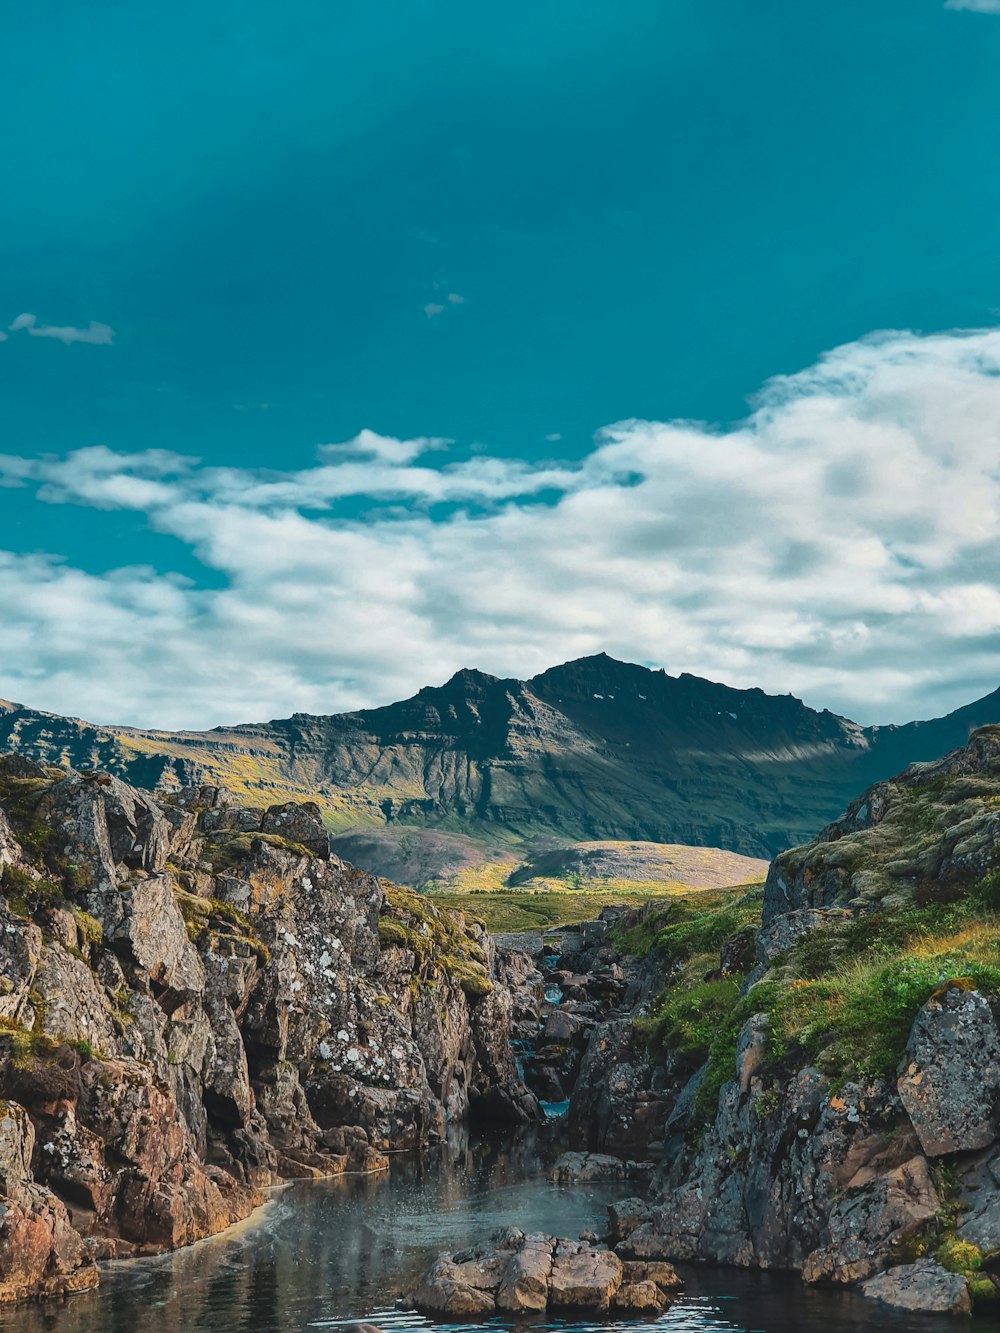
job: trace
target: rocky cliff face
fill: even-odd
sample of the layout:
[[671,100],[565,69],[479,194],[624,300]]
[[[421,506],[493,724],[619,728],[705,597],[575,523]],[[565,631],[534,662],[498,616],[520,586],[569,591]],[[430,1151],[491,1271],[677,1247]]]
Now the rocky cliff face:
[[696,1260],[798,1271],[805,1280],[860,1283],[871,1298],[903,1309],[969,1311],[970,1303],[995,1300],[1000,1245],[1000,728],[986,728],[939,762],[917,765],[870,789],[814,841],[775,859],[764,894],[708,909],[657,908],[617,936],[621,947],[650,946],[646,966],[658,965],[665,984],[656,997],[635,1007],[630,1021],[601,1024],[590,1038],[571,1110],[580,1145],[614,1151],[620,1129],[597,1139],[609,1089],[620,1098],[619,1118],[637,1125],[654,1097],[659,1108],[646,1142],[659,1164],[656,1202],[650,1213],[636,1212],[617,1249],[628,1260]]
[[47,769],[8,755],[0,768],[0,1300],[71,1291],[95,1282],[95,1258],[150,1252],[191,1242],[243,1217],[260,1201],[260,1188],[290,1177],[385,1168],[388,1153],[440,1139],[447,1120],[473,1115],[521,1121],[539,1117],[538,1103],[518,1080],[510,1038],[512,999],[493,945],[481,926],[376,880],[332,857],[316,805],[237,808],[219,788],[184,789],[161,801],[107,773]]
[[914,760],[929,759],[966,740],[971,726],[1000,720],[1000,697],[993,695],[940,720],[901,727],[863,727],[827,712],[816,712],[791,696],[772,697],[759,690],[737,690],[689,675],[675,677],[600,655],[551,669],[528,681],[502,680],[477,671],[461,671],[443,686],[423,689],[410,699],[386,707],[330,716],[308,715],[199,733],[175,733],[96,726],[0,702],[0,744],[39,761],[105,769],[139,787],[162,791],[208,782],[224,786],[252,805],[307,798],[317,800],[331,829],[415,827],[469,835],[478,840],[549,837],[564,842],[623,840],[722,847],[751,856],[770,856],[822,827],[863,786]]

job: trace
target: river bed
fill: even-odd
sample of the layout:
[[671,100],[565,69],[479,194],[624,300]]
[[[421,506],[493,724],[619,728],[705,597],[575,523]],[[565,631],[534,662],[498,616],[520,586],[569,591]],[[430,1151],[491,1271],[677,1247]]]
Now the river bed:
[[[266,1207],[245,1224],[188,1249],[161,1257],[104,1264],[100,1289],[58,1303],[20,1307],[0,1312],[0,1333],[258,1333],[299,1333],[304,1330],[335,1329],[364,1318],[389,1333],[436,1329],[429,1320],[393,1308],[396,1297],[410,1288],[439,1252],[486,1239],[502,1225],[575,1237],[582,1228],[604,1231],[607,1204],[632,1192],[627,1184],[554,1187],[545,1183],[545,1166],[559,1150],[551,1129],[499,1140],[458,1138],[423,1161],[396,1157],[387,1175],[296,1183],[273,1193]],[[804,1287],[793,1277],[690,1267],[682,1269],[687,1295],[657,1321],[616,1320],[613,1328],[671,1333],[874,1333],[984,1332],[996,1329],[996,1321],[890,1315],[849,1292]],[[487,1328],[592,1333],[609,1325],[567,1321],[523,1323],[495,1320]],[[448,1325],[461,1333],[473,1325]]]

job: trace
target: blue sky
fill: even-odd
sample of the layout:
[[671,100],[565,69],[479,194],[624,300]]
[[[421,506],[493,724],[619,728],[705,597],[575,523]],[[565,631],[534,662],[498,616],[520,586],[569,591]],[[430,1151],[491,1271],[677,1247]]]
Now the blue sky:
[[[957,394],[955,347],[929,339],[906,403],[876,395],[867,338],[877,330],[988,329],[1000,323],[999,6],[991,0],[772,0],[466,3],[364,0],[74,6],[36,0],[9,15],[3,53],[0,321],[0,418],[8,463],[0,510],[7,569],[0,693],[106,720],[201,724],[385,700],[467,663],[519,675],[590,649],[784,691],[877,720],[938,712],[1000,683],[1000,626],[985,609],[994,577],[979,528],[975,553],[902,552],[886,532],[896,481],[872,480],[865,528],[892,567],[924,570],[919,625],[891,603],[828,612],[838,599],[805,579],[782,590],[787,606],[757,645],[743,626],[727,647],[718,640],[733,595],[723,574],[700,578],[697,555],[675,531],[637,545],[626,511],[615,551],[627,595],[605,599],[582,558],[538,588],[514,551],[502,580],[512,604],[490,616],[463,587],[441,586],[424,612],[430,572],[405,604],[327,547],[354,538],[380,572],[407,541],[408,568],[489,559],[491,524],[537,519],[529,549],[583,471],[603,468],[594,435],[617,422],[709,422],[690,447],[738,480],[738,424],[769,380],[798,373],[796,394],[815,396],[829,350],[853,346],[870,379],[843,410],[899,426],[926,408],[925,386]],[[231,518],[235,492],[260,517],[304,524],[301,564],[263,568],[255,537],[243,532],[223,558],[209,534]],[[946,466],[951,430],[921,445],[979,494],[995,435],[988,406],[968,454]],[[107,477],[181,476],[163,455],[198,458],[199,523],[192,517],[191,469],[180,492],[108,492]],[[939,605],[933,634],[925,602],[939,594],[944,560],[950,597],[975,597],[975,643],[956,635],[953,602]],[[326,454],[326,467],[362,469],[310,499],[318,449],[365,432],[362,448]],[[238,599],[254,663],[226,666],[227,609]],[[383,473],[419,460],[422,474],[477,464],[460,486]],[[646,473],[616,473],[598,527]],[[294,494],[252,491],[261,470],[296,478]],[[246,681],[238,690],[195,667],[207,655]],[[293,604],[312,596],[311,641],[272,583]],[[164,662],[165,604],[174,607],[177,662]],[[77,649],[66,633],[67,601],[82,609]],[[930,661],[913,662],[912,635],[935,638]],[[376,441],[450,440],[415,454]],[[800,574],[822,557],[796,539]],[[343,632],[325,621],[321,607],[341,607]],[[929,521],[914,499],[912,525]]]

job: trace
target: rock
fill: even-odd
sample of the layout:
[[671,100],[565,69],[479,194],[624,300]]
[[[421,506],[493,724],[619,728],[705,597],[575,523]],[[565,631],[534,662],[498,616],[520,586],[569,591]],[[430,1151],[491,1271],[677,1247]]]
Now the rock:
[[512,1081],[507,1084],[488,1088],[471,1103],[476,1120],[510,1124],[525,1124],[538,1123],[544,1120],[544,1113],[535,1094],[521,1084]]
[[897,1083],[899,1095],[927,1156],[985,1148],[996,1138],[995,1106],[1000,1085],[1000,1035],[989,1004],[980,993],[953,985],[923,1006],[914,1022],[907,1046],[907,1061]]
[[615,1310],[624,1313],[640,1315],[660,1314],[667,1304],[663,1294],[654,1282],[645,1280],[623,1282],[613,1297],[612,1304]]
[[570,1141],[573,1147],[595,1151],[612,1151],[638,1157],[648,1152],[649,1145],[662,1139],[666,1119],[671,1107],[669,1096],[654,1088],[656,1072],[643,1045],[636,1041],[634,1026],[629,1018],[613,1018],[598,1024],[592,1033],[585,1050],[569,1110]]
[[630,1235],[642,1224],[652,1219],[652,1207],[640,1198],[628,1198],[608,1206],[608,1220],[609,1226],[608,1237],[610,1245],[615,1246]]
[[323,823],[320,808],[313,802],[291,802],[281,805],[271,806],[265,811],[260,824],[260,831],[265,834],[273,834],[304,847],[314,856],[325,859],[330,857],[329,837]]
[[172,878],[167,874],[132,883],[118,894],[115,912],[105,922],[106,937],[137,966],[145,971],[154,985],[162,991],[165,1006],[175,1007],[185,996],[201,994],[205,985],[205,973],[197,951],[189,939],[185,923],[176,903]]
[[663,1261],[623,1261],[624,1280],[628,1282],[652,1282],[665,1294],[676,1292],[681,1288],[682,1283],[672,1265]]
[[607,1311],[621,1284],[623,1275],[621,1261],[612,1251],[595,1250],[588,1246],[560,1240],[554,1252],[549,1283],[549,1309],[554,1310],[572,1310],[599,1313]]
[[[537,1022],[539,973],[528,956],[498,953],[482,927],[456,911],[443,920],[428,901],[413,918],[410,897],[330,856],[318,808],[310,802],[243,811],[218,788],[187,789],[161,801],[106,774],[45,769],[0,756],[0,858],[18,914],[0,902],[0,1300],[70,1291],[93,1280],[92,1260],[185,1245],[245,1217],[261,1200],[257,1190],[283,1179],[387,1169],[387,1150],[427,1147],[474,1108],[481,1117],[524,1123],[542,1120],[540,1105],[518,1076],[511,1039],[515,1001]],[[452,1308],[493,1309],[469,1275],[452,1275]],[[510,1283],[510,1301],[532,1301],[527,1271]],[[406,945],[418,933],[425,942],[417,951]]]
[[971,1313],[971,1301],[967,1281],[961,1274],[950,1273],[934,1260],[925,1258],[908,1265],[894,1267],[864,1282],[861,1289],[864,1296],[889,1309],[913,1312],[959,1315]]
[[[441,1255],[419,1284],[412,1301],[416,1309],[424,1315],[454,1318],[473,1317],[491,1312],[550,1314],[568,1311],[607,1314],[622,1289],[624,1269],[616,1254],[588,1243],[537,1235],[525,1236],[514,1230],[497,1235],[493,1246],[475,1246],[452,1255]],[[632,1288],[614,1308],[639,1313],[659,1313],[678,1284],[668,1265],[648,1265],[630,1279]]]
[[65,1205],[50,1191],[37,1184],[22,1182],[0,1204],[0,1302],[11,1302],[39,1296],[60,1296],[89,1289],[98,1283],[98,1272],[80,1235],[73,1229]]
[[830,1212],[827,1224],[829,1239],[827,1244],[807,1255],[802,1264],[802,1275],[807,1282],[827,1279],[842,1282],[854,1282],[866,1277],[878,1269],[882,1255],[936,1218],[940,1203],[932,1182],[926,1159],[915,1157],[885,1174],[863,1179],[839,1197]]
[[461,1274],[468,1265],[457,1265],[445,1256],[438,1260],[413,1293],[414,1307],[424,1315],[447,1318],[472,1318],[495,1313],[497,1308],[494,1292],[496,1274],[490,1274],[489,1281],[480,1286]]
[[569,1152],[561,1155],[550,1170],[548,1178],[552,1184],[563,1184],[630,1179],[647,1179],[653,1170],[653,1162],[626,1161],[606,1154]]
[[498,1310],[510,1312],[545,1312],[548,1304],[553,1242],[551,1238],[533,1235],[522,1239],[506,1264],[496,1294],[496,1306]]

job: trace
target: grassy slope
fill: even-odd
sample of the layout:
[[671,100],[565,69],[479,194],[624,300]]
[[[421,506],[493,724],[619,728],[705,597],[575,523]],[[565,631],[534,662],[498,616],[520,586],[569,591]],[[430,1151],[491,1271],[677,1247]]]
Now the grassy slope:
[[654,949],[677,967],[675,974],[640,1026],[653,1051],[673,1050],[694,1070],[707,1060],[709,1071],[699,1093],[697,1109],[702,1126],[714,1113],[719,1087],[733,1077],[736,1036],[749,1015],[766,1012],[770,1019],[770,1060],[775,1074],[815,1063],[836,1080],[893,1076],[916,1014],[937,987],[953,984],[1000,995],[1000,871],[987,868],[1000,801],[1000,731],[996,729],[997,760],[958,762],[923,765],[884,787],[885,815],[875,826],[831,834],[781,857],[778,864],[818,885],[831,868],[839,873],[841,911],[774,960],[768,974],[741,998],[742,973],[705,981],[706,973],[718,968],[720,943],[760,921],[760,895],[689,896],[649,907],[638,924],[619,934],[619,946],[640,956]]

